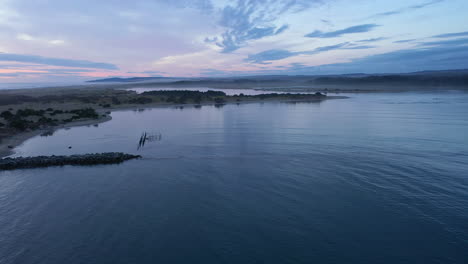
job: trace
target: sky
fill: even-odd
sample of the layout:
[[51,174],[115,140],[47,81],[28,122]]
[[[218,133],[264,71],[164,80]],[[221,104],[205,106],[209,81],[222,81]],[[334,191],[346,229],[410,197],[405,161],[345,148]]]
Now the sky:
[[464,0],[235,0],[135,0],[131,1],[113,0],[0,0],[0,82],[47,82],[78,81],[112,77],[196,77],[200,76],[211,77],[279,74],[302,75],[361,73],[393,73],[429,70],[468,69],[468,1]]

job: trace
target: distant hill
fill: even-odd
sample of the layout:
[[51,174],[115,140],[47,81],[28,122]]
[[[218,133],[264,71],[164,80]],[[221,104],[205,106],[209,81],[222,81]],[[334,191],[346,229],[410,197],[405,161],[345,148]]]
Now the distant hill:
[[459,86],[464,86],[468,87],[468,70],[452,70],[448,71],[426,71],[401,74],[387,74],[352,76],[321,76],[309,81],[310,83],[317,84],[326,84],[349,85],[413,85],[442,86],[446,85]]
[[86,82],[94,83],[113,82],[123,83],[138,82],[152,81],[161,80],[171,80],[176,78],[166,77],[133,77],[127,78],[113,77],[115,78],[111,78],[92,80]]
[[142,77],[120,78],[111,78],[88,81],[94,83],[119,83],[122,85],[131,85],[132,87],[149,85],[156,86],[191,87],[202,86],[211,87],[234,88],[255,88],[278,87],[311,87],[342,86],[340,89],[358,89],[351,86],[390,86],[395,89],[405,86],[413,86],[423,88],[450,86],[460,87],[464,89],[468,89],[468,70],[425,71],[408,73],[390,74],[372,74],[358,73],[335,75],[267,75],[245,76],[219,77],[180,78],[166,77]]

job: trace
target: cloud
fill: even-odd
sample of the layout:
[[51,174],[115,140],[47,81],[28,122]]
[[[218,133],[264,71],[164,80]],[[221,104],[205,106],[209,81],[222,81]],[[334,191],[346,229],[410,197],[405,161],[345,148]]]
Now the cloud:
[[55,74],[66,74],[77,73],[90,72],[94,72],[94,70],[86,69],[74,69],[64,68],[62,69],[42,69],[43,71],[47,71],[48,73]]
[[387,37],[380,37],[379,38],[375,38],[367,39],[359,40],[356,42],[366,43],[375,42],[388,39]]
[[3,77],[17,77],[20,75],[16,73],[0,73],[0,78]]
[[279,49],[272,49],[274,50],[269,50],[254,54],[249,55],[245,60],[246,62],[250,62],[255,63],[264,64],[269,61],[277,60],[281,60],[287,58],[299,55],[304,53],[302,52],[292,52],[287,50]]
[[268,1],[254,0],[238,0],[232,5],[228,5],[223,8],[219,25],[227,29],[220,36],[221,40],[216,43],[221,48],[223,53],[229,53],[234,51],[245,45],[247,42],[283,33],[289,26],[284,24],[280,26],[276,26],[274,22],[282,15],[293,12],[298,12],[307,9],[313,4],[320,2],[317,0],[272,0]]
[[408,49],[390,52],[382,54],[373,55],[353,60],[349,62],[316,66],[309,66],[299,67],[291,65],[285,72],[291,74],[341,74],[362,72],[367,73],[393,73],[410,72],[426,70],[468,69],[468,46],[464,45],[441,45],[432,47],[424,47],[413,49]]
[[166,4],[171,5],[178,8],[191,8],[198,9],[204,12],[211,12],[214,8],[214,6],[211,0],[160,0]]
[[27,78],[38,79],[45,78],[49,80],[54,79],[60,79],[63,81],[74,79],[76,80],[90,78],[86,76],[90,74],[92,75],[98,73],[98,70],[92,69],[70,68],[57,68],[41,67],[37,65],[33,65],[35,66],[28,69],[26,68],[6,69],[2,66],[0,66],[0,78],[19,79],[23,79]]
[[49,44],[56,45],[61,45],[65,44],[65,41],[64,40],[56,39],[57,40],[52,40],[48,41]]
[[[468,38],[453,40],[421,43],[416,48],[394,51],[381,54],[372,55],[352,60],[349,62],[315,66],[309,66],[299,63],[291,63],[288,67],[274,70],[267,70],[262,72],[262,74],[302,74],[306,75],[315,74],[341,74],[362,72],[367,73],[396,73],[429,70],[464,69],[468,68]],[[257,56],[253,55],[249,56],[251,61],[258,63],[275,59],[273,58],[290,57],[301,54],[312,54],[322,51],[338,49],[367,48],[371,47],[367,47],[348,43],[343,43],[332,46],[322,47],[311,51],[299,52],[291,52],[283,51],[271,54],[264,52]]]
[[[419,49],[432,49],[437,46],[459,45],[463,44],[435,42],[468,37],[462,28],[456,28],[459,21],[463,21],[463,12],[456,2],[423,0],[404,1],[397,5],[386,5],[361,1],[354,3],[361,13],[343,12],[343,2],[323,0],[145,0],[123,1],[117,0],[103,1],[87,0],[73,1],[53,0],[41,1],[19,0],[0,0],[0,35],[4,41],[0,45],[0,51],[8,52],[0,56],[4,58],[8,54],[35,54],[10,57],[2,64],[12,64],[16,61],[25,69],[50,68],[71,68],[82,69],[81,65],[95,67],[93,74],[108,74],[110,71],[97,69],[117,69],[115,65],[107,63],[96,66],[100,62],[118,63],[122,71],[111,71],[112,75],[130,76],[129,71],[134,71],[134,76],[157,75],[194,76],[202,69],[237,70],[241,72],[274,69],[280,64],[284,65],[295,60],[309,63],[345,61],[361,54],[371,54],[384,51],[372,50],[377,45],[386,50],[415,46]],[[403,16],[412,14],[425,15],[424,23],[408,23],[396,19],[392,24],[377,20],[354,22],[358,19],[385,11],[388,18],[400,18],[395,15],[407,11]],[[453,11],[445,22],[445,32],[435,28],[424,29],[425,24],[437,24],[444,12]],[[314,39],[302,37],[316,29],[322,30],[314,33],[321,37]],[[37,63],[48,65],[75,65],[47,67]],[[392,41],[398,43],[411,42],[406,45],[395,45]],[[298,69],[308,66],[299,64],[294,67]],[[161,70],[168,73],[162,73],[145,69]],[[73,71],[55,72],[64,75]],[[421,37],[436,35],[434,39]],[[341,44],[352,39],[354,43]],[[322,5],[322,10],[312,10]],[[415,32],[425,33],[419,37]],[[382,37],[392,37],[389,41]],[[314,56],[322,53],[326,56]]]
[[330,20],[322,19],[320,21],[328,26],[334,26],[334,25]]
[[126,73],[133,74],[141,74],[153,77],[160,77],[165,76],[163,75],[168,73],[161,71],[147,70],[149,71],[130,71]]
[[319,47],[311,51],[302,52],[303,54],[307,54],[312,55],[310,54],[315,54],[327,51],[335,50],[345,48],[345,47],[350,44],[348,42],[342,43],[341,43],[334,45]]
[[0,61],[12,61],[26,63],[31,63],[47,65],[58,66],[72,67],[93,68],[98,69],[117,70],[118,68],[114,64],[95,62],[84,60],[79,60],[56,58],[45,57],[33,55],[14,54],[8,53],[0,53]]
[[65,44],[65,41],[60,39],[58,39],[48,40],[35,37],[29,34],[23,33],[19,33],[21,34],[17,34],[16,38],[19,40],[24,41],[39,43],[45,44],[56,45],[61,45]]
[[367,56],[362,58],[355,59],[349,62],[314,66],[308,66],[302,63],[291,63],[286,66],[276,66],[270,69],[265,69],[245,72],[239,71],[226,71],[210,69],[203,72],[205,76],[226,76],[288,74],[289,75],[310,75],[333,74],[368,73],[402,73],[429,70],[468,69],[468,46],[460,46],[440,46],[401,50],[380,54]]
[[[458,59],[461,57],[466,57],[468,54],[468,47],[462,47],[437,47],[426,49],[414,49],[397,51],[384,54],[369,56],[369,57],[357,60],[347,66],[348,68],[361,69],[370,72],[374,71],[387,72],[407,72],[431,69],[445,69],[464,68],[468,67],[468,62]],[[440,63],[441,61],[445,61],[445,63]]]
[[134,73],[143,74],[163,74],[167,72],[159,71],[155,71],[149,70],[151,71],[139,71],[141,72],[130,71],[127,73],[131,73],[136,74]]
[[[0,65],[0,70],[7,69],[22,69],[31,67],[35,67],[38,65],[34,64],[16,63],[10,63],[6,64],[2,63]],[[1,51],[0,53],[1,55]]]
[[378,13],[369,17],[369,18],[373,18],[384,17],[389,16],[396,15],[414,10],[416,10],[424,8],[444,1],[446,0],[432,0],[421,4],[413,5],[405,7],[398,9],[393,10],[380,13]]
[[12,74],[16,74],[16,76],[33,75],[55,76],[81,76],[82,73],[91,73],[95,72],[94,70],[84,69],[70,69],[64,68],[66,69],[36,69],[33,71],[22,70],[15,72],[10,73]]
[[439,3],[444,1],[446,0],[433,0],[431,1],[417,5],[410,6],[409,8],[412,9],[419,9],[424,8],[431,5]]
[[[120,66],[129,70],[136,65],[147,65],[159,58],[166,56],[199,51],[208,46],[200,42],[200,36],[219,34],[219,28],[214,27],[219,15],[219,8],[213,6],[213,0],[146,0],[124,1],[116,0],[106,1],[84,0],[77,1],[47,0],[45,5],[42,1],[16,0],[0,0],[0,10],[5,1],[10,9],[14,10],[18,15],[9,26],[1,26],[0,37],[9,41],[0,43],[0,51],[19,54],[31,54],[52,57],[72,56],[77,59],[84,58],[106,62],[118,60]],[[35,39],[30,41],[16,39],[19,32],[30,36]],[[4,18],[0,12],[0,22]]]
[[327,32],[324,32],[317,30],[311,33],[305,35],[305,37],[312,38],[330,38],[339,37],[347,34],[351,34],[368,32],[379,26],[380,25],[372,24],[365,24],[361,25],[358,25],[339,30]]
[[418,39],[406,39],[402,40],[395,41],[392,43],[406,43],[415,41]]
[[425,46],[436,46],[434,45],[440,46],[442,45],[449,46],[468,45],[468,38],[462,38],[460,39],[447,40],[439,41],[433,41],[420,43],[420,45]]
[[376,46],[370,45],[352,45],[350,46],[341,48],[344,49],[349,49],[354,50],[363,49],[367,49],[376,48]]
[[468,31],[466,32],[451,33],[436,35],[432,37],[434,38],[446,38],[457,37],[468,36]]
[[244,61],[247,62],[259,64],[267,64],[273,61],[280,60],[295,56],[302,55],[311,55],[320,53],[334,50],[347,49],[368,49],[373,48],[376,46],[362,45],[358,45],[347,42],[321,47],[311,50],[307,51],[303,51],[293,52],[287,50],[281,49],[275,49],[269,50],[254,54],[250,54]]
[[24,33],[21,33],[17,35],[17,39],[27,41],[32,41],[36,39],[32,36]]
[[289,28],[289,25],[284,25],[282,26],[276,30],[275,35],[281,34],[283,32]]

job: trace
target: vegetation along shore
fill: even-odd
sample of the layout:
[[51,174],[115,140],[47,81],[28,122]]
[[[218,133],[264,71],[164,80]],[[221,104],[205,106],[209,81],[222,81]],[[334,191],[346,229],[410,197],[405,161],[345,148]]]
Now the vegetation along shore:
[[31,137],[60,128],[95,124],[112,119],[110,115],[112,110],[125,109],[134,109],[144,107],[175,106],[191,105],[195,106],[210,105],[220,106],[231,103],[268,102],[317,102],[329,99],[346,98],[341,96],[327,96],[319,92],[312,94],[273,93],[254,95],[228,95],[221,91],[208,91],[204,92],[183,90],[161,91],[150,91],[139,94],[133,91],[114,89],[80,88],[61,89],[57,88],[41,88],[10,91],[0,91],[0,158],[12,154],[12,149]]

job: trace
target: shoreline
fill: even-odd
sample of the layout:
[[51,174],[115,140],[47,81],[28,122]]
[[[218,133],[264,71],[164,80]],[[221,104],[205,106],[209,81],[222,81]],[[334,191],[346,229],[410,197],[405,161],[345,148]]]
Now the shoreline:
[[65,124],[53,127],[46,129],[40,129],[32,131],[24,132],[13,135],[10,137],[2,139],[4,140],[0,144],[0,159],[7,157],[15,153],[15,149],[29,139],[40,135],[45,132],[50,131],[56,131],[60,129],[76,127],[87,126],[103,123],[111,120],[112,118],[109,114],[109,116],[98,118],[100,119],[91,119],[72,122]]
[[[60,129],[93,125],[103,123],[112,120],[111,114],[96,119],[82,120],[44,129],[40,129],[32,131],[18,133],[3,139],[0,143],[0,159],[7,157],[15,153],[15,149],[26,141],[43,133],[49,131],[56,131]],[[103,109],[99,109],[96,111],[108,111],[112,113],[114,111],[120,111],[144,109],[155,108],[186,107],[209,106],[215,106],[217,105],[211,102],[210,103],[192,104],[157,103],[141,105],[123,105],[120,107],[114,107]],[[257,100],[243,101],[239,102],[229,101],[221,105],[257,103],[310,103],[315,103],[330,100],[350,98],[346,96],[327,96],[327,98],[314,100],[310,99],[298,100],[291,99],[287,100],[277,99]]]
[[5,158],[0,160],[0,170],[5,170],[28,169],[50,167],[64,166],[68,165],[73,166],[90,166],[95,165],[118,164],[129,160],[141,158],[141,155],[136,155],[119,152],[105,152],[103,153],[90,153],[86,154],[64,155],[60,155],[28,157]]

